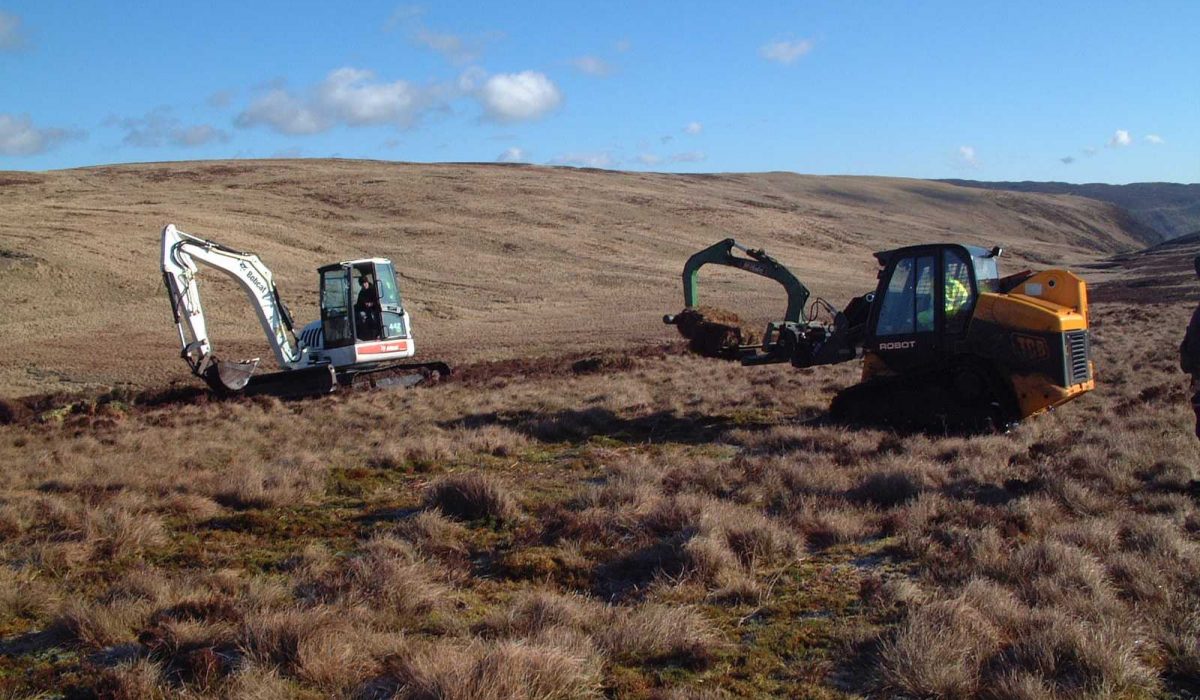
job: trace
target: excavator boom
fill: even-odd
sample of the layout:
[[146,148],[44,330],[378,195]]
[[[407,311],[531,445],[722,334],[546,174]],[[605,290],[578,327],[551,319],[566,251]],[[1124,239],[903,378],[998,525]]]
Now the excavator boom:
[[235,362],[220,360],[214,352],[209,336],[197,279],[199,262],[225,274],[235,280],[247,295],[280,366],[290,368],[300,363],[303,357],[294,340],[292,319],[277,290],[271,272],[257,255],[237,250],[181,231],[170,223],[162,231],[161,268],[182,347],[182,355],[194,373],[219,391],[237,392],[246,388],[259,362],[258,358]]
[[[789,269],[760,249],[753,249],[740,245],[734,238],[727,238],[690,256],[684,266],[683,278],[685,305],[690,308],[698,308],[698,279],[700,267],[711,264],[733,267],[774,280],[784,287],[787,295],[787,307],[783,320],[788,322],[803,323],[805,306],[810,292]],[[734,256],[734,249],[743,252],[747,257]]]

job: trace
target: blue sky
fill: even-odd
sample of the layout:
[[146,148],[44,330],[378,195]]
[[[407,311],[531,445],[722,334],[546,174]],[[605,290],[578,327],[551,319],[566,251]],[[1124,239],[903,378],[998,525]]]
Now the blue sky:
[[1089,182],[1200,181],[1200,2],[702,2],[443,2],[430,4],[294,2],[114,3],[0,0],[0,169],[38,170],[121,162],[227,158],[340,156],[412,161],[515,161],[677,172],[758,171]]

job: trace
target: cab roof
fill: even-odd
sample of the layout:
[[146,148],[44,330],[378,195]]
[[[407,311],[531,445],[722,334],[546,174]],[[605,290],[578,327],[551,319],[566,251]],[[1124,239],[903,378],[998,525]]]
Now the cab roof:
[[371,258],[367,259],[359,259],[343,261],[326,265],[317,269],[319,273],[340,268],[353,266],[363,264],[391,264],[390,259],[380,258]]
[[873,253],[880,265],[885,266],[895,257],[906,257],[920,253],[925,253],[950,249],[956,249],[965,253],[972,258],[989,258],[996,257],[1000,252],[999,247],[990,249],[979,246],[954,243],[931,243],[903,247],[887,251]]

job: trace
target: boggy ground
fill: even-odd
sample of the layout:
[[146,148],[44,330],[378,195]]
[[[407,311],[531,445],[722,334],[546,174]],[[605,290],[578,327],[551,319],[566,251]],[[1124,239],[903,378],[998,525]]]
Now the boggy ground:
[[570,372],[505,371],[429,388],[284,403],[269,399],[131,409],[115,400],[88,414],[50,413],[44,422],[0,427],[0,687],[8,696],[125,697],[587,698],[592,697],[1160,697],[1200,691],[1200,516],[1195,483],[1200,455],[1174,351],[1187,306],[1105,304],[1093,318],[1100,389],[1052,414],[1031,419],[1008,434],[967,437],[911,435],[815,424],[835,389],[855,381],[857,365],[798,371],[785,366],[748,368],[662,352],[615,365],[572,362]]

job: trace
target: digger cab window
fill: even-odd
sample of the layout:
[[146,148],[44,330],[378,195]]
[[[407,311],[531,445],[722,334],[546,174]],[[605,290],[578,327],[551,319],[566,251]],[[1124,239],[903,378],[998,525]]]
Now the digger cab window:
[[933,256],[922,256],[917,258],[906,258],[899,261],[892,270],[880,309],[876,334],[880,336],[906,335],[934,331],[935,273]]
[[393,266],[389,263],[377,263],[375,267],[378,283],[382,330],[383,338],[387,339],[407,337],[406,320]]
[[957,333],[963,331],[970,316],[970,311],[974,303],[974,295],[971,284],[970,264],[960,250],[946,249],[943,253],[943,269],[944,283],[943,288],[946,331],[952,333]]
[[985,256],[973,255],[972,259],[978,288],[980,293],[990,292],[994,293],[999,290],[999,273],[997,259],[994,255]]
[[380,317],[380,299],[378,281],[374,264],[370,263],[355,264],[351,269],[351,274],[354,284],[352,285],[354,296],[354,324],[356,337],[360,340],[377,340],[381,338]]
[[321,274],[321,316],[325,347],[330,348],[341,347],[354,342],[354,334],[352,325],[349,275],[347,269],[339,267],[335,269],[323,270]]

